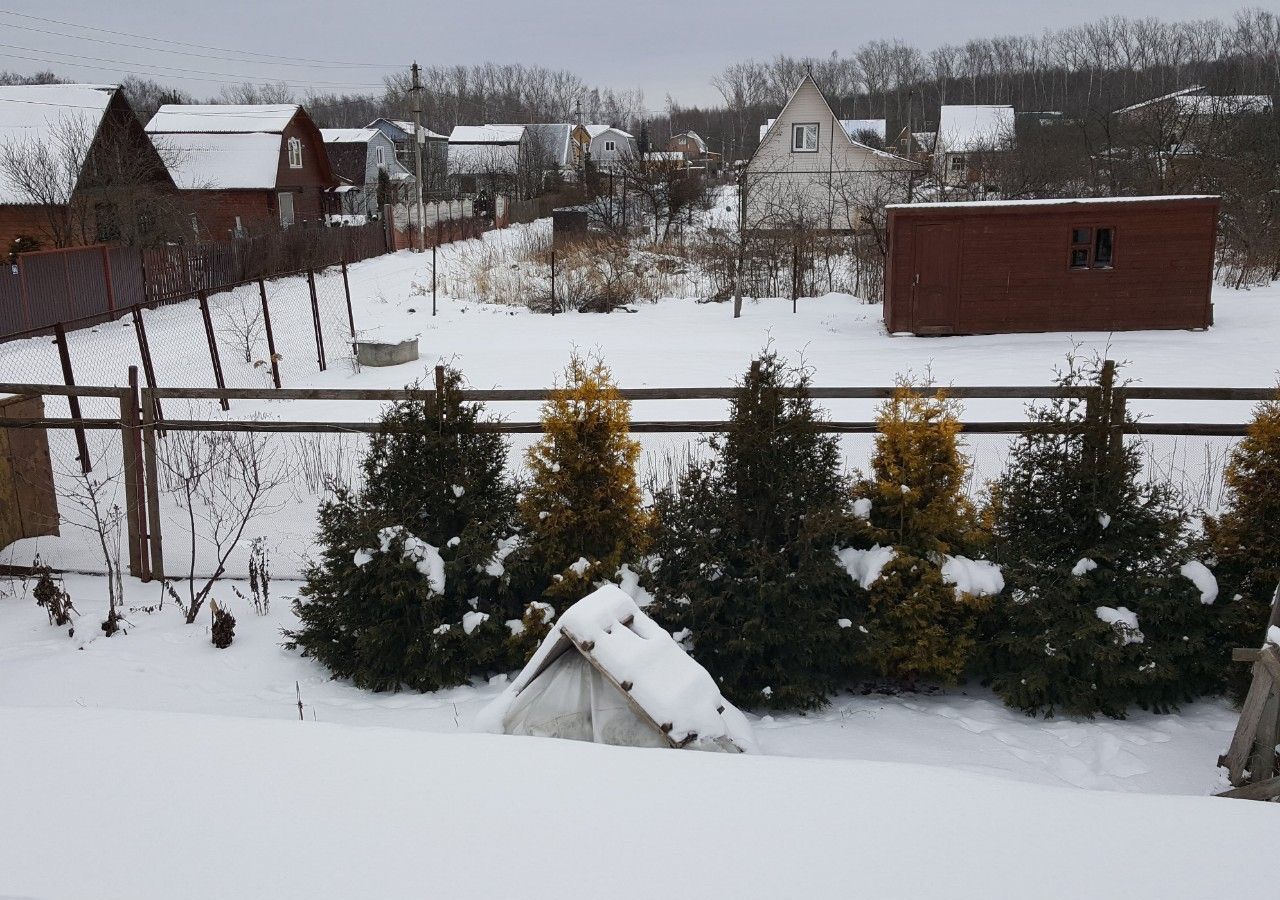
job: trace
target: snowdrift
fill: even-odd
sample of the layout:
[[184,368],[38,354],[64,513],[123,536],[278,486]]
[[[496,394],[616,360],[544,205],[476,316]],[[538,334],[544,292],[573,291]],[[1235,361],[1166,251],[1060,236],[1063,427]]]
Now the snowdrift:
[[752,729],[743,714],[724,699],[710,675],[681,649],[671,636],[646,615],[629,595],[614,585],[605,585],[567,609],[515,681],[476,717],[478,731],[563,738],[624,746],[667,747],[730,752],[756,752]]

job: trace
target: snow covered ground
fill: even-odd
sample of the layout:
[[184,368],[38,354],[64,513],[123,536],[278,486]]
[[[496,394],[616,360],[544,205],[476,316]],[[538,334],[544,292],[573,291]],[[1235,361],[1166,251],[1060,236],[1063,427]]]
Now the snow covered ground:
[[[340,357],[345,316],[338,276],[319,278],[331,364],[327,372],[316,371],[305,284],[298,278],[271,286],[277,344],[284,347],[286,387],[397,388],[418,379],[431,382],[431,368],[441,361],[456,365],[476,388],[537,388],[552,385],[573,350],[601,352],[623,387],[727,387],[763,348],[770,345],[787,359],[810,366],[819,386],[887,385],[902,373],[930,374],[941,385],[1046,384],[1073,346],[1130,363],[1123,374],[1146,386],[1274,386],[1280,371],[1275,346],[1280,330],[1280,284],[1250,291],[1216,290],[1216,327],[1206,332],[1169,331],[922,338],[888,336],[881,321],[881,308],[843,294],[802,300],[795,315],[788,299],[747,301],[742,319],[733,320],[730,305],[671,298],[610,315],[532,313],[521,307],[438,298],[438,316],[430,316],[431,257],[406,251],[352,265],[349,274],[357,330],[362,337],[389,342],[419,336],[422,358],[416,363],[355,373]],[[270,537],[281,576],[301,574],[324,473],[354,477],[364,441],[359,435],[283,436],[269,440],[292,464],[290,487],[254,531]],[[1186,487],[1192,507],[1215,508],[1229,438],[1154,438],[1148,440],[1146,456],[1151,470]],[[159,378],[166,385],[210,385],[204,334],[191,303],[147,313],[153,348],[163,339]],[[131,328],[113,324],[70,336],[81,383],[120,383],[137,355]],[[236,401],[229,415],[336,421],[375,419],[381,404],[365,402]],[[22,541],[0,551],[0,563],[28,564],[37,552],[67,569],[101,570],[93,542],[71,530],[61,538]],[[57,357],[47,339],[0,345],[0,380],[60,380]],[[1173,421],[1247,421],[1249,402],[1141,402],[1133,406],[1151,418]],[[642,401],[632,406],[635,419],[720,419],[727,406],[719,401]],[[1008,438],[976,434],[967,440],[975,467],[970,489],[976,493],[1002,468]],[[694,435],[643,435],[645,469],[661,471],[670,455],[684,453],[697,442]],[[231,386],[269,386],[268,369],[243,362],[228,341],[222,348],[223,365]],[[441,284],[454,282],[481,245],[480,240],[444,246],[437,257]],[[1023,415],[1022,401],[969,401],[964,414],[972,420],[1018,419]],[[500,263],[547,222],[485,234]],[[848,434],[841,441],[849,468],[866,466],[873,436]],[[875,414],[873,401],[832,401],[826,405],[835,418],[865,420]],[[68,431],[53,436],[55,468],[74,470],[74,439]],[[490,404],[492,413],[514,420],[536,419],[537,403]],[[168,403],[166,414],[177,417],[220,414],[211,405]],[[176,506],[164,509],[164,534],[182,534],[184,518]],[[233,319],[239,307],[234,299],[211,300],[218,321]],[[115,416],[112,400],[85,400],[85,415]],[[113,435],[95,437],[107,462],[119,456]],[[236,552],[229,563],[232,574],[245,574],[246,554]],[[513,437],[513,466],[532,437]],[[252,355],[257,360],[268,356],[261,345]],[[173,555],[171,569],[184,564]]]
[[[423,891],[439,897],[649,897],[660,888],[709,897],[869,897],[1203,898],[1256,888],[1254,870],[1221,861],[1267,857],[1280,824],[1278,807],[1205,796],[1221,786],[1214,762],[1228,742],[1236,717],[1223,703],[1202,702],[1170,717],[1139,714],[1126,721],[1033,720],[1009,711],[981,687],[914,695],[844,695],[813,715],[750,715],[762,753],[756,757],[603,747],[572,742],[471,733],[474,715],[504,687],[498,683],[427,694],[372,694],[332,680],[322,668],[281,648],[279,629],[294,624],[285,598],[297,585],[278,583],[269,615],[260,617],[226,588],[215,593],[238,617],[235,643],[221,651],[209,644],[208,617],[189,627],[174,607],[128,613],[128,633],[105,639],[96,628],[104,613],[99,579],[70,575],[67,584],[81,613],[75,639],[52,626],[20,585],[0,582],[0,626],[0,896],[56,898],[388,897]],[[129,607],[157,603],[159,588],[127,581]],[[299,692],[307,721],[297,721]]]

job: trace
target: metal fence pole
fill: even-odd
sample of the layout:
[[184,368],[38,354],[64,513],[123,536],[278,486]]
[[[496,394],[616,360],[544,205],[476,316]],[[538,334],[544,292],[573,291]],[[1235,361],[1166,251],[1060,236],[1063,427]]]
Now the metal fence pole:
[[[358,349],[356,345],[356,333],[348,275],[347,264],[344,260],[341,264],[341,271],[346,305],[353,357],[358,368]],[[433,262],[434,260],[434,246],[433,248]]]
[[316,343],[318,367],[321,372],[326,371],[326,361],[316,287],[313,270],[307,269],[307,277]]
[[550,253],[550,280],[551,302],[551,315],[555,316],[557,307],[556,298],[555,284],[556,272],[556,266],[555,249],[553,247]]
[[267,341],[274,388],[281,389],[281,381],[279,365],[279,358],[276,350],[265,283],[263,279],[259,279],[258,282],[264,321],[265,333]]
[[[220,356],[209,310],[206,292],[200,291],[198,295],[198,300],[204,324],[216,387],[224,390],[226,386],[220,360]],[[220,400],[220,404],[223,410],[229,410],[229,401],[224,395]]]
[[[144,322],[141,305],[135,305],[132,309],[132,315],[142,366],[143,375],[147,387],[154,390],[157,386],[155,372]],[[155,404],[154,414],[156,419],[162,418],[162,412],[158,398],[152,400]]]
[[[75,381],[64,328],[61,322],[54,324],[55,334],[64,380],[67,387],[75,387]],[[93,471],[84,427],[76,426],[75,431],[77,446],[82,472],[87,474]],[[78,395],[72,394],[67,397],[70,413],[73,419],[83,419]]]
[[436,275],[437,247],[434,243],[432,249],[432,274],[431,278],[432,292],[432,317],[436,316],[437,312],[437,282]]

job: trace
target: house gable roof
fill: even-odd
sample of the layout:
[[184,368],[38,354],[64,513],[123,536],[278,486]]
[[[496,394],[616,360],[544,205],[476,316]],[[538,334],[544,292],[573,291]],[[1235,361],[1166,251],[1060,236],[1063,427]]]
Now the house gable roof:
[[167,104],[160,107],[145,128],[150,133],[246,133],[251,132],[282,133],[302,108],[296,104],[252,105],[218,104]]
[[367,143],[383,133],[375,128],[327,128],[319,130],[326,144],[347,143]]
[[936,135],[937,149],[943,152],[966,152],[982,150],[1008,141],[1014,134],[1015,114],[1012,105],[951,105],[941,107],[938,128]]
[[454,127],[449,136],[449,143],[454,144],[518,144],[524,137],[525,125],[458,125]]
[[[119,88],[113,85],[77,84],[8,86],[0,87],[0,146],[20,147],[25,146],[39,147],[46,151],[72,153],[77,158],[64,160],[66,166],[81,170],[108,109]],[[0,203],[18,204],[30,201],[17,186],[0,175]],[[82,130],[90,139],[84,140],[67,132]]]
[[[755,160],[766,138],[779,128],[781,123],[786,117],[787,110],[792,106],[800,92],[808,86],[814,90],[825,106],[828,114],[832,120],[841,121],[843,126],[844,120],[839,120],[826,97],[810,73],[806,73],[793,91],[775,119],[770,120],[769,125],[761,136],[761,140],[746,163],[747,168]],[[909,166],[917,166],[914,162],[889,152],[870,147],[855,140],[846,128],[842,127],[840,130],[850,146],[886,159],[896,160]]]

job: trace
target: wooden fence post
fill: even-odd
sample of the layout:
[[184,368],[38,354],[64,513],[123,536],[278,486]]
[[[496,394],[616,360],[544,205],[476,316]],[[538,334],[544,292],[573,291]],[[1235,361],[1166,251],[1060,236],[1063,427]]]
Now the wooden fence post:
[[263,279],[258,279],[265,331],[268,347],[273,383],[276,389],[281,389],[281,381],[279,365],[279,358],[276,350],[265,283]]
[[[64,328],[60,321],[54,325],[55,334],[64,380],[67,387],[74,387],[75,381]],[[82,472],[87,474],[93,471],[84,427],[76,426],[75,431],[77,446]],[[83,419],[78,395],[70,394],[68,398],[69,411],[73,419]]]
[[[226,386],[221,365],[219,351],[208,305],[206,293],[202,290],[197,294],[204,325],[216,387],[225,390]],[[224,396],[220,398],[221,409],[229,411],[229,400]]]
[[120,410],[122,459],[125,488],[125,505],[130,574],[145,581],[148,577],[146,561],[145,526],[145,502],[141,467],[138,394],[138,367],[130,366],[128,370],[128,388],[120,394]]
[[307,269],[307,276],[317,352],[318,367],[321,372],[326,371],[326,362],[322,331],[314,273],[311,269]]
[[146,500],[150,557],[150,577],[161,580],[165,579],[164,561],[160,517],[158,462],[156,442],[157,421],[155,413],[156,405],[150,389],[143,391],[142,413],[143,419],[142,433]]
[[436,365],[434,369],[435,387],[435,412],[439,431],[443,432],[444,406],[445,376],[445,370],[443,365]]

